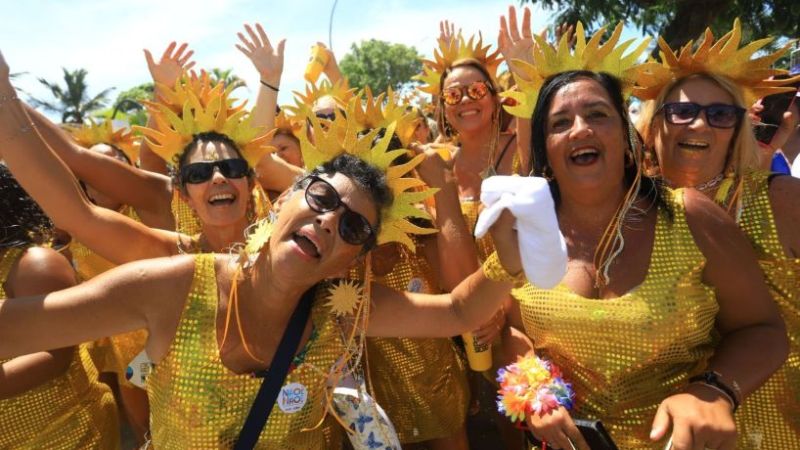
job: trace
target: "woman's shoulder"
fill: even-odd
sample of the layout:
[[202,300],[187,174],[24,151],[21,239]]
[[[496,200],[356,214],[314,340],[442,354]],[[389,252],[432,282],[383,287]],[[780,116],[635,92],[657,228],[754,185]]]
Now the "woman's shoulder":
[[65,256],[50,248],[37,246],[33,246],[21,251],[18,258],[9,271],[6,283],[9,293],[15,296],[34,295],[33,291],[47,292],[62,289],[74,285],[76,281],[76,275],[70,263]]

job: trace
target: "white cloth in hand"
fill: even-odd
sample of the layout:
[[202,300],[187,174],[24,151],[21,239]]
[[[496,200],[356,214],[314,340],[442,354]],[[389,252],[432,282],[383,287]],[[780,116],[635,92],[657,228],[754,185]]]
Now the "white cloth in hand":
[[549,289],[558,284],[566,273],[567,253],[565,241],[560,232],[553,199],[547,181],[540,177],[494,176],[484,180],[481,187],[481,198],[484,208],[479,217],[475,229],[475,236],[479,238],[484,236],[499,217],[504,209],[508,209],[516,219],[515,227],[517,230],[522,264],[527,279],[538,287]]

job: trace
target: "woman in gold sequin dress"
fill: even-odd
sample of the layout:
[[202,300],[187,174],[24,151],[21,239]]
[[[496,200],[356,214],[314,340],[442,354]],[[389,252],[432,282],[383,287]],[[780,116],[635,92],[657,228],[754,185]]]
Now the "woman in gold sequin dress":
[[550,446],[587,448],[570,418],[601,419],[621,449],[662,448],[670,437],[675,448],[733,448],[735,435],[731,400],[710,385],[687,382],[691,376],[709,369],[720,373],[725,383],[736,382],[745,396],[754,390],[784,361],[786,346],[784,329],[759,272],[752,250],[731,220],[707,198],[693,190],[661,191],[650,179],[639,177],[641,151],[630,129],[619,82],[609,75],[573,70],[549,77],[539,93],[532,121],[533,172],[550,178],[560,227],[566,241],[569,259],[566,276],[556,288],[544,289],[528,284],[512,292],[519,304],[512,324],[523,329],[533,342],[537,354],[559,366],[575,391],[575,407],[569,413],[562,407],[552,414],[527,418],[534,434]]
[[[38,448],[71,450],[76,448],[97,449],[119,449],[119,435],[116,407],[109,388],[97,380],[98,373],[83,344],[0,360],[0,448]],[[0,165],[0,227],[3,237],[0,243],[0,298],[28,296],[45,293],[75,285],[76,277],[67,259],[52,249],[38,246],[52,231],[52,223],[12,177],[5,165]]]
[[[699,65],[695,73],[671,77],[653,94],[657,96],[648,103],[642,120],[649,145],[654,149],[661,175],[671,185],[678,187],[694,187],[716,201],[734,217],[754,248],[773,297],[780,307],[787,329],[790,345],[790,355],[784,366],[744,403],[736,416],[739,433],[739,448],[758,449],[800,449],[800,203],[800,181],[789,176],[774,176],[759,170],[759,149],[751,131],[752,124],[745,110],[754,90],[770,83],[761,79],[748,80],[733,73],[726,73],[717,65]],[[676,108],[693,108],[692,104],[704,106],[721,105],[739,120],[721,124],[725,111],[681,112]]]

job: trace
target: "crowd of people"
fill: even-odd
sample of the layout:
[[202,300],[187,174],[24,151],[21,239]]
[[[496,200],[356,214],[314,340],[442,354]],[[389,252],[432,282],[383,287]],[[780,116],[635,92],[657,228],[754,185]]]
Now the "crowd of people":
[[[621,42],[622,25],[587,36],[582,24],[559,28],[554,38],[532,32],[530,10],[511,7],[502,17],[496,48],[444,21],[436,47],[412,94],[351,88],[330,50],[318,43],[307,74],[307,90],[295,93],[294,104],[279,106],[285,41],[273,42],[261,25],[245,25],[235,46],[251,61],[262,82],[253,108],[235,99],[236,90],[196,70],[189,45],[170,42],[160,57],[144,52],[155,87],[146,125],[123,129],[108,122],[66,127],[52,122],[22,100],[10,81],[10,64],[0,55],[0,448],[121,448],[121,429],[141,448],[386,449],[468,449],[467,416],[490,408],[500,436],[494,449],[800,449],[800,206],[798,106],[800,75],[771,67],[793,44],[767,52],[765,39],[745,44],[739,20],[720,38],[709,32],[677,49],[658,39],[659,58],[646,58],[650,39]],[[778,125],[761,121],[776,95],[792,98]],[[478,403],[479,390],[499,391],[498,407]],[[634,119],[628,112],[635,100],[640,111]],[[772,127],[765,140],[759,128]]]

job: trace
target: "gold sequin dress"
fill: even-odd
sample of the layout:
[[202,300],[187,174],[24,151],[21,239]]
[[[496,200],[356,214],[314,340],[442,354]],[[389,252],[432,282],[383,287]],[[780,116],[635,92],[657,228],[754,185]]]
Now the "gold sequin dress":
[[[173,341],[167,354],[153,369],[148,378],[147,386],[151,409],[151,431],[154,448],[158,450],[183,449],[209,449],[232,448],[263,379],[233,373],[222,364],[218,349],[216,327],[218,297],[213,254],[196,255],[196,264],[192,286]],[[305,387],[308,397],[302,409],[296,412],[286,412],[276,404],[256,448],[263,449],[315,449],[334,448],[327,433],[331,429],[325,426],[310,430],[323,420],[326,406],[325,398],[329,369],[344,352],[339,326],[325,305],[325,288],[320,288],[312,308],[311,318],[314,327],[312,336],[302,351],[297,356],[284,384],[298,383]]]
[[779,240],[768,193],[769,172],[754,172],[747,177],[743,185],[742,207],[739,224],[755,248],[769,288],[780,309],[786,325],[790,346],[790,352],[786,363],[760,388],[748,397],[736,415],[739,438],[738,448],[795,450],[800,448],[800,259],[787,257]]
[[[473,234],[481,208],[481,202],[478,200],[462,200],[460,202],[462,214],[470,233]],[[485,261],[494,250],[494,245],[490,234],[487,233],[484,237],[475,240],[479,260],[481,262]]]
[[[127,381],[126,372],[128,365],[144,348],[147,338],[147,331],[143,329],[111,337],[106,337],[86,345],[97,368],[100,372],[109,372],[117,374],[119,381],[130,387],[134,386]],[[74,240],[69,244],[69,249],[72,256],[73,265],[81,280],[88,280],[115,267],[113,263],[98,255],[80,242]],[[141,221],[133,208],[126,206],[119,212],[134,220]]]
[[[401,443],[412,443],[450,436],[462,428],[465,423],[469,393],[464,365],[451,339],[367,338],[367,347],[369,379],[377,401],[385,410],[396,430]],[[381,277],[374,277],[374,281],[399,291],[433,293],[437,291],[436,278],[424,257],[420,256],[418,247],[416,255],[401,248],[400,260],[389,274]]]
[[713,290],[701,282],[705,259],[695,243],[686,222],[682,201],[682,190],[664,194],[674,217],[670,220],[666,210],[659,211],[649,268],[643,283],[622,297],[609,299],[589,299],[575,294],[562,284],[548,291],[528,284],[512,292],[519,303],[526,334],[533,340],[538,355],[553,362],[562,369],[565,380],[573,385],[576,399],[572,417],[601,420],[621,449],[664,449],[665,441],[653,445],[648,436],[659,403],[685,386],[690,376],[702,371],[713,351],[713,332],[718,306]]
[[[116,407],[109,388],[97,380],[98,374],[85,347],[79,346],[75,351],[71,362],[65,373],[17,396],[0,401],[0,449],[42,449],[55,450],[94,449],[119,449],[119,427]],[[8,249],[0,259],[0,298],[7,297],[2,287],[12,266],[22,254],[23,249]],[[9,361],[0,359],[0,364]]]

